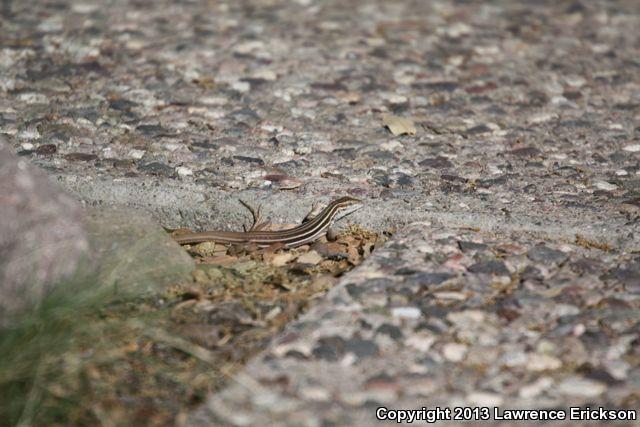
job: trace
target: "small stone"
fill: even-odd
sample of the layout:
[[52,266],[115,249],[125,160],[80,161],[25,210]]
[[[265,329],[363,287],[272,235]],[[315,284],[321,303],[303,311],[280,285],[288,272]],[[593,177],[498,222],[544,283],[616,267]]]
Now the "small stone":
[[443,283],[456,275],[449,273],[432,273],[420,272],[415,274],[408,276],[405,280],[407,284],[413,284],[421,286],[437,285]]
[[565,395],[589,398],[597,397],[606,391],[607,389],[606,385],[600,382],[580,377],[574,376],[566,379],[559,384],[557,388],[558,392]]
[[569,85],[576,88],[579,88],[585,85],[587,82],[585,78],[581,76],[575,75],[570,75],[564,77],[565,82]]
[[315,82],[311,84],[311,88],[315,90],[325,91],[329,92],[338,91],[347,91],[348,89],[343,83],[337,82]]
[[247,55],[251,54],[255,52],[265,50],[266,47],[264,42],[259,40],[251,40],[238,44],[233,47],[233,51],[238,54]]
[[[404,390],[409,396],[413,396],[423,398],[431,395],[440,388],[438,382],[433,379],[429,378],[419,378],[413,380],[409,382],[409,386]],[[425,368],[421,365],[415,365],[411,369],[415,372],[416,367],[419,370]]]
[[460,248],[460,250],[466,253],[469,252],[480,252],[486,250],[487,246],[486,244],[472,242],[470,241],[459,241],[458,244]]
[[371,357],[375,356],[379,353],[379,349],[376,343],[372,341],[356,337],[351,339],[346,342],[345,347],[345,352],[350,352],[355,354],[358,358]]
[[255,124],[260,121],[260,117],[257,112],[250,108],[242,108],[237,110],[232,111],[228,116],[229,117],[236,121],[251,124]]
[[301,388],[299,392],[301,397],[306,400],[317,402],[324,402],[328,401],[331,395],[327,389],[318,386],[314,387],[312,386],[310,387],[305,387]]
[[312,250],[308,252],[303,254],[297,258],[297,262],[304,264],[309,264],[316,265],[321,262],[323,258],[319,253],[314,250]]
[[453,164],[445,157],[441,156],[430,158],[426,158],[417,164],[426,168],[439,169],[443,169],[452,168]]
[[401,329],[393,324],[385,323],[378,327],[376,331],[378,334],[382,334],[386,335],[395,340],[399,340],[403,337],[403,333]]
[[535,354],[530,354],[528,358],[527,369],[531,371],[539,371],[554,370],[559,368],[563,365],[561,361],[555,357],[544,354],[540,354],[534,353]]
[[574,305],[566,304],[556,304],[551,311],[553,317],[557,317],[574,316],[580,313],[580,308]]
[[49,100],[47,96],[40,93],[26,92],[18,95],[18,99],[28,104],[46,104]]
[[269,174],[262,177],[268,183],[272,184],[279,189],[283,190],[294,189],[299,187],[302,185],[302,181],[294,177],[284,174]]
[[470,26],[463,22],[458,21],[449,26],[440,28],[439,31],[444,33],[448,36],[454,39],[474,33],[474,29]]
[[640,144],[633,144],[623,147],[624,152],[625,151],[632,152],[640,152]]
[[510,272],[502,261],[492,260],[490,261],[477,263],[472,265],[468,268],[468,271],[473,273],[488,274],[499,276],[509,276]]
[[523,366],[527,364],[528,359],[527,355],[522,351],[518,350],[512,350],[504,352],[501,358],[501,363],[509,367]]
[[181,166],[176,168],[176,171],[179,176],[182,177],[192,176],[193,175],[193,171],[190,169],[186,167]]
[[45,144],[38,146],[35,151],[38,154],[42,155],[46,155],[55,154],[57,151],[57,146],[54,144]]
[[466,311],[454,312],[450,312],[447,316],[448,321],[459,326],[470,327],[481,324],[485,319],[485,312],[478,310],[464,310]]
[[547,263],[560,264],[567,260],[568,256],[567,254],[561,251],[549,248],[544,245],[538,245],[528,251],[527,256],[532,260],[543,264]]
[[120,111],[129,112],[134,108],[140,105],[139,104],[125,99],[124,99],[113,99],[109,101],[109,108]]
[[579,367],[577,372],[583,375],[587,379],[597,381],[602,383],[606,385],[616,385],[620,383],[620,381],[612,376],[608,370],[600,366],[594,366],[588,363],[585,363]]
[[622,381],[627,379],[631,368],[631,366],[628,362],[621,360],[611,360],[607,359],[609,360],[605,360],[604,364],[607,371],[615,380]]
[[402,104],[407,102],[408,100],[406,96],[402,95],[394,94],[392,94],[388,96],[387,95],[386,99],[389,103],[394,104]]
[[144,124],[136,127],[136,131],[146,136],[150,137],[154,137],[161,134],[167,133],[167,130],[161,126],[157,124]]
[[628,292],[639,293],[640,291],[640,267],[636,265],[632,265],[627,268],[616,268],[611,270],[612,275],[620,282],[623,283]]
[[419,319],[422,315],[421,310],[415,307],[396,307],[391,310],[392,316],[396,318],[413,319]]
[[251,163],[259,165],[264,165],[264,161],[262,159],[248,156],[236,155],[238,156],[233,156],[233,159],[238,160],[244,162]]
[[452,362],[459,362],[464,359],[467,353],[468,349],[467,345],[459,343],[447,343],[443,348],[442,352],[444,357],[448,360]]
[[64,158],[69,161],[92,161],[97,159],[98,157],[97,155],[89,153],[70,153],[66,155],[65,154]]
[[636,197],[636,198],[624,200],[620,203],[622,212],[636,213],[640,211],[640,197]]
[[474,392],[467,395],[466,399],[469,405],[475,406],[490,407],[497,407],[503,404],[503,398],[498,394],[494,393],[482,392]]
[[485,124],[481,124],[468,128],[465,132],[465,134],[470,136],[471,135],[476,135],[485,133],[492,132],[492,128]]
[[425,332],[420,332],[408,337],[405,341],[405,345],[414,349],[422,353],[428,352],[437,339],[433,336]]
[[553,380],[548,377],[541,377],[532,383],[522,387],[519,391],[519,397],[526,399],[533,398],[538,396],[553,385]]
[[252,78],[257,79],[259,79],[267,81],[274,81],[277,79],[277,75],[274,71],[266,69],[260,69],[256,71],[252,74]]
[[391,141],[384,142],[380,144],[380,148],[387,151],[392,151],[403,147],[402,142],[401,142],[396,139],[392,139]]
[[547,122],[558,118],[558,115],[553,113],[540,113],[542,114],[533,115],[526,121],[530,124],[538,124]]
[[332,260],[338,260],[347,259],[349,255],[345,252],[345,248],[342,244],[335,242],[331,242],[325,243],[317,241],[311,245],[311,249],[317,252],[325,258]]
[[598,181],[594,184],[596,188],[597,188],[604,191],[612,191],[617,190],[618,186],[605,181]]
[[331,361],[337,361],[343,357],[345,349],[345,341],[342,337],[336,336],[329,337],[324,337],[319,339],[316,346],[313,350],[312,353],[315,358]]
[[536,351],[541,354],[550,354],[556,351],[557,347],[555,343],[551,341],[546,339],[542,339],[537,343],[536,347]]
[[456,300],[464,300],[467,298],[466,294],[465,294],[461,292],[456,292],[450,291],[452,292],[436,292],[433,294],[435,298],[441,299]]
[[169,177],[173,176],[174,172],[173,168],[161,162],[151,162],[139,166],[138,169],[141,171],[146,172],[153,175]]
[[232,89],[236,90],[236,91],[244,93],[249,91],[251,87],[250,83],[249,83],[245,81],[237,81],[231,84]]
[[143,158],[146,153],[146,151],[137,149],[133,149],[129,151],[128,156],[134,159],[138,160]]
[[515,149],[510,152],[513,155],[517,157],[523,158],[527,158],[536,157],[540,156],[541,154],[540,150],[535,147],[524,147],[516,149]]

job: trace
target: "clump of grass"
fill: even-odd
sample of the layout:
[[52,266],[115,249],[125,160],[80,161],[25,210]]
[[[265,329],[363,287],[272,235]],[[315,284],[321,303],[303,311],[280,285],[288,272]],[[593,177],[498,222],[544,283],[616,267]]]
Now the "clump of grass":
[[4,320],[0,328],[0,394],[2,401],[0,408],[0,425],[12,425],[26,426],[33,425],[34,416],[42,409],[42,384],[48,378],[56,374],[57,367],[52,362],[68,348],[77,330],[87,327],[87,314],[93,312],[108,299],[116,295],[114,286],[98,285],[96,278],[85,278],[57,284],[41,302],[31,309]]
[[0,331],[0,426],[135,425],[166,425],[192,406],[201,402],[212,384],[220,383],[219,372],[211,370],[211,354],[171,333],[171,308],[183,298],[179,296],[170,296],[165,292],[145,291],[139,287],[98,285],[101,281],[96,279],[62,284],[34,309],[4,322]]

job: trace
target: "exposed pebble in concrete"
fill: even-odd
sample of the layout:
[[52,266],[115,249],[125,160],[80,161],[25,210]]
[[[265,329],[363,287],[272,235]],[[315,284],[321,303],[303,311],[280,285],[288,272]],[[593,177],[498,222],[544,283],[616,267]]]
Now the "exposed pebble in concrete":
[[[216,417],[239,423],[294,422],[371,425],[369,402],[388,402],[398,408],[416,403],[412,390],[421,390],[420,404],[502,400],[502,405],[562,405],[590,401],[617,406],[636,402],[638,377],[635,344],[640,240],[638,93],[640,82],[639,4],[632,1],[516,2],[410,1],[180,2],[162,0],[151,3],[116,0],[108,9],[75,2],[3,2],[0,62],[0,128],[21,157],[40,165],[85,202],[98,205],[124,203],[150,211],[168,227],[237,228],[244,218],[236,199],[268,204],[277,222],[296,222],[318,201],[345,194],[364,198],[367,206],[350,220],[382,230],[416,221],[426,223],[388,246],[380,257],[307,318],[318,330],[299,324],[307,333],[300,348],[317,349],[299,360],[278,356],[268,363],[260,359],[247,371],[267,385],[280,372],[290,381],[244,398],[235,387],[210,405]],[[460,328],[468,321],[448,314],[475,310],[484,313],[480,328]],[[407,119],[414,125],[392,134],[382,117]],[[572,391],[593,382],[598,395],[586,397]],[[457,363],[443,356],[459,357],[462,344],[469,349]],[[326,373],[328,365],[336,375],[316,379],[314,372]]]
[[[264,384],[271,378],[281,378],[278,388],[271,388],[273,401],[290,402],[286,415],[259,403],[259,394],[237,384],[210,398],[205,408],[190,417],[190,425],[199,425],[206,420],[233,421],[228,415],[243,409],[249,423],[265,418],[280,426],[295,420],[306,420],[303,426],[338,421],[353,425],[371,425],[375,414],[366,403],[368,399],[406,409],[416,404],[414,382],[423,377],[421,404],[450,406],[456,402],[512,408],[539,407],[566,407],[594,402],[607,407],[627,407],[638,389],[633,379],[640,365],[630,343],[637,339],[640,300],[634,290],[624,288],[624,276],[608,274],[613,265],[628,266],[633,254],[605,251],[569,243],[541,242],[533,236],[507,236],[460,229],[452,230],[433,224],[412,226],[375,253],[360,268],[346,275],[323,301],[292,326],[287,332],[242,372]],[[326,393],[347,396],[348,411],[313,396]],[[490,261],[498,255],[513,270],[477,269],[480,260]],[[306,357],[291,357],[279,350],[284,339],[288,348],[314,348]],[[395,303],[406,300],[420,309],[421,317],[405,316],[415,310]],[[428,244],[432,248],[429,255],[405,249]],[[303,392],[307,384],[314,384],[314,393]],[[437,281],[425,271],[440,271]],[[382,291],[386,299],[370,298]]]

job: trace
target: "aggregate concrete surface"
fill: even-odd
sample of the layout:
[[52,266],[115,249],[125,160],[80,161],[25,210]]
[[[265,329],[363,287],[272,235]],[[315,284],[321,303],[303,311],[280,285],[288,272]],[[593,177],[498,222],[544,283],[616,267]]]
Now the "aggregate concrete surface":
[[[0,128],[18,154],[31,159],[86,204],[97,205],[125,204],[149,211],[166,226],[238,227],[243,215],[236,198],[264,204],[274,221],[294,222],[316,201],[347,194],[363,198],[367,206],[349,219],[380,230],[392,225],[401,229],[396,238],[351,274],[247,367],[231,385],[194,414],[189,423],[332,425],[371,425],[377,405],[398,408],[444,405],[557,408],[586,404],[611,408],[637,408],[640,394],[640,238],[640,4],[636,1],[310,1],[82,1],[4,1],[0,26]],[[385,113],[412,119],[416,134],[395,135],[382,123]]]

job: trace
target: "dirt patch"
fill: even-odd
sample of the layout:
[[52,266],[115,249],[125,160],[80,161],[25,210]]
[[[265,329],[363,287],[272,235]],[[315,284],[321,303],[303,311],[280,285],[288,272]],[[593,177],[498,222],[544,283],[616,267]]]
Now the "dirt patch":
[[199,263],[190,280],[174,284],[163,292],[139,298],[114,301],[84,316],[79,323],[86,323],[69,337],[71,345],[62,354],[41,358],[30,389],[38,391],[23,418],[36,425],[181,425],[189,411],[202,402],[207,393],[221,389],[240,366],[266,346],[270,339],[288,323],[299,316],[313,299],[324,295],[338,280],[340,276],[358,264],[384,241],[384,237],[352,225],[333,242],[323,241],[291,250],[272,248],[262,249],[221,246],[207,243],[187,248]]

